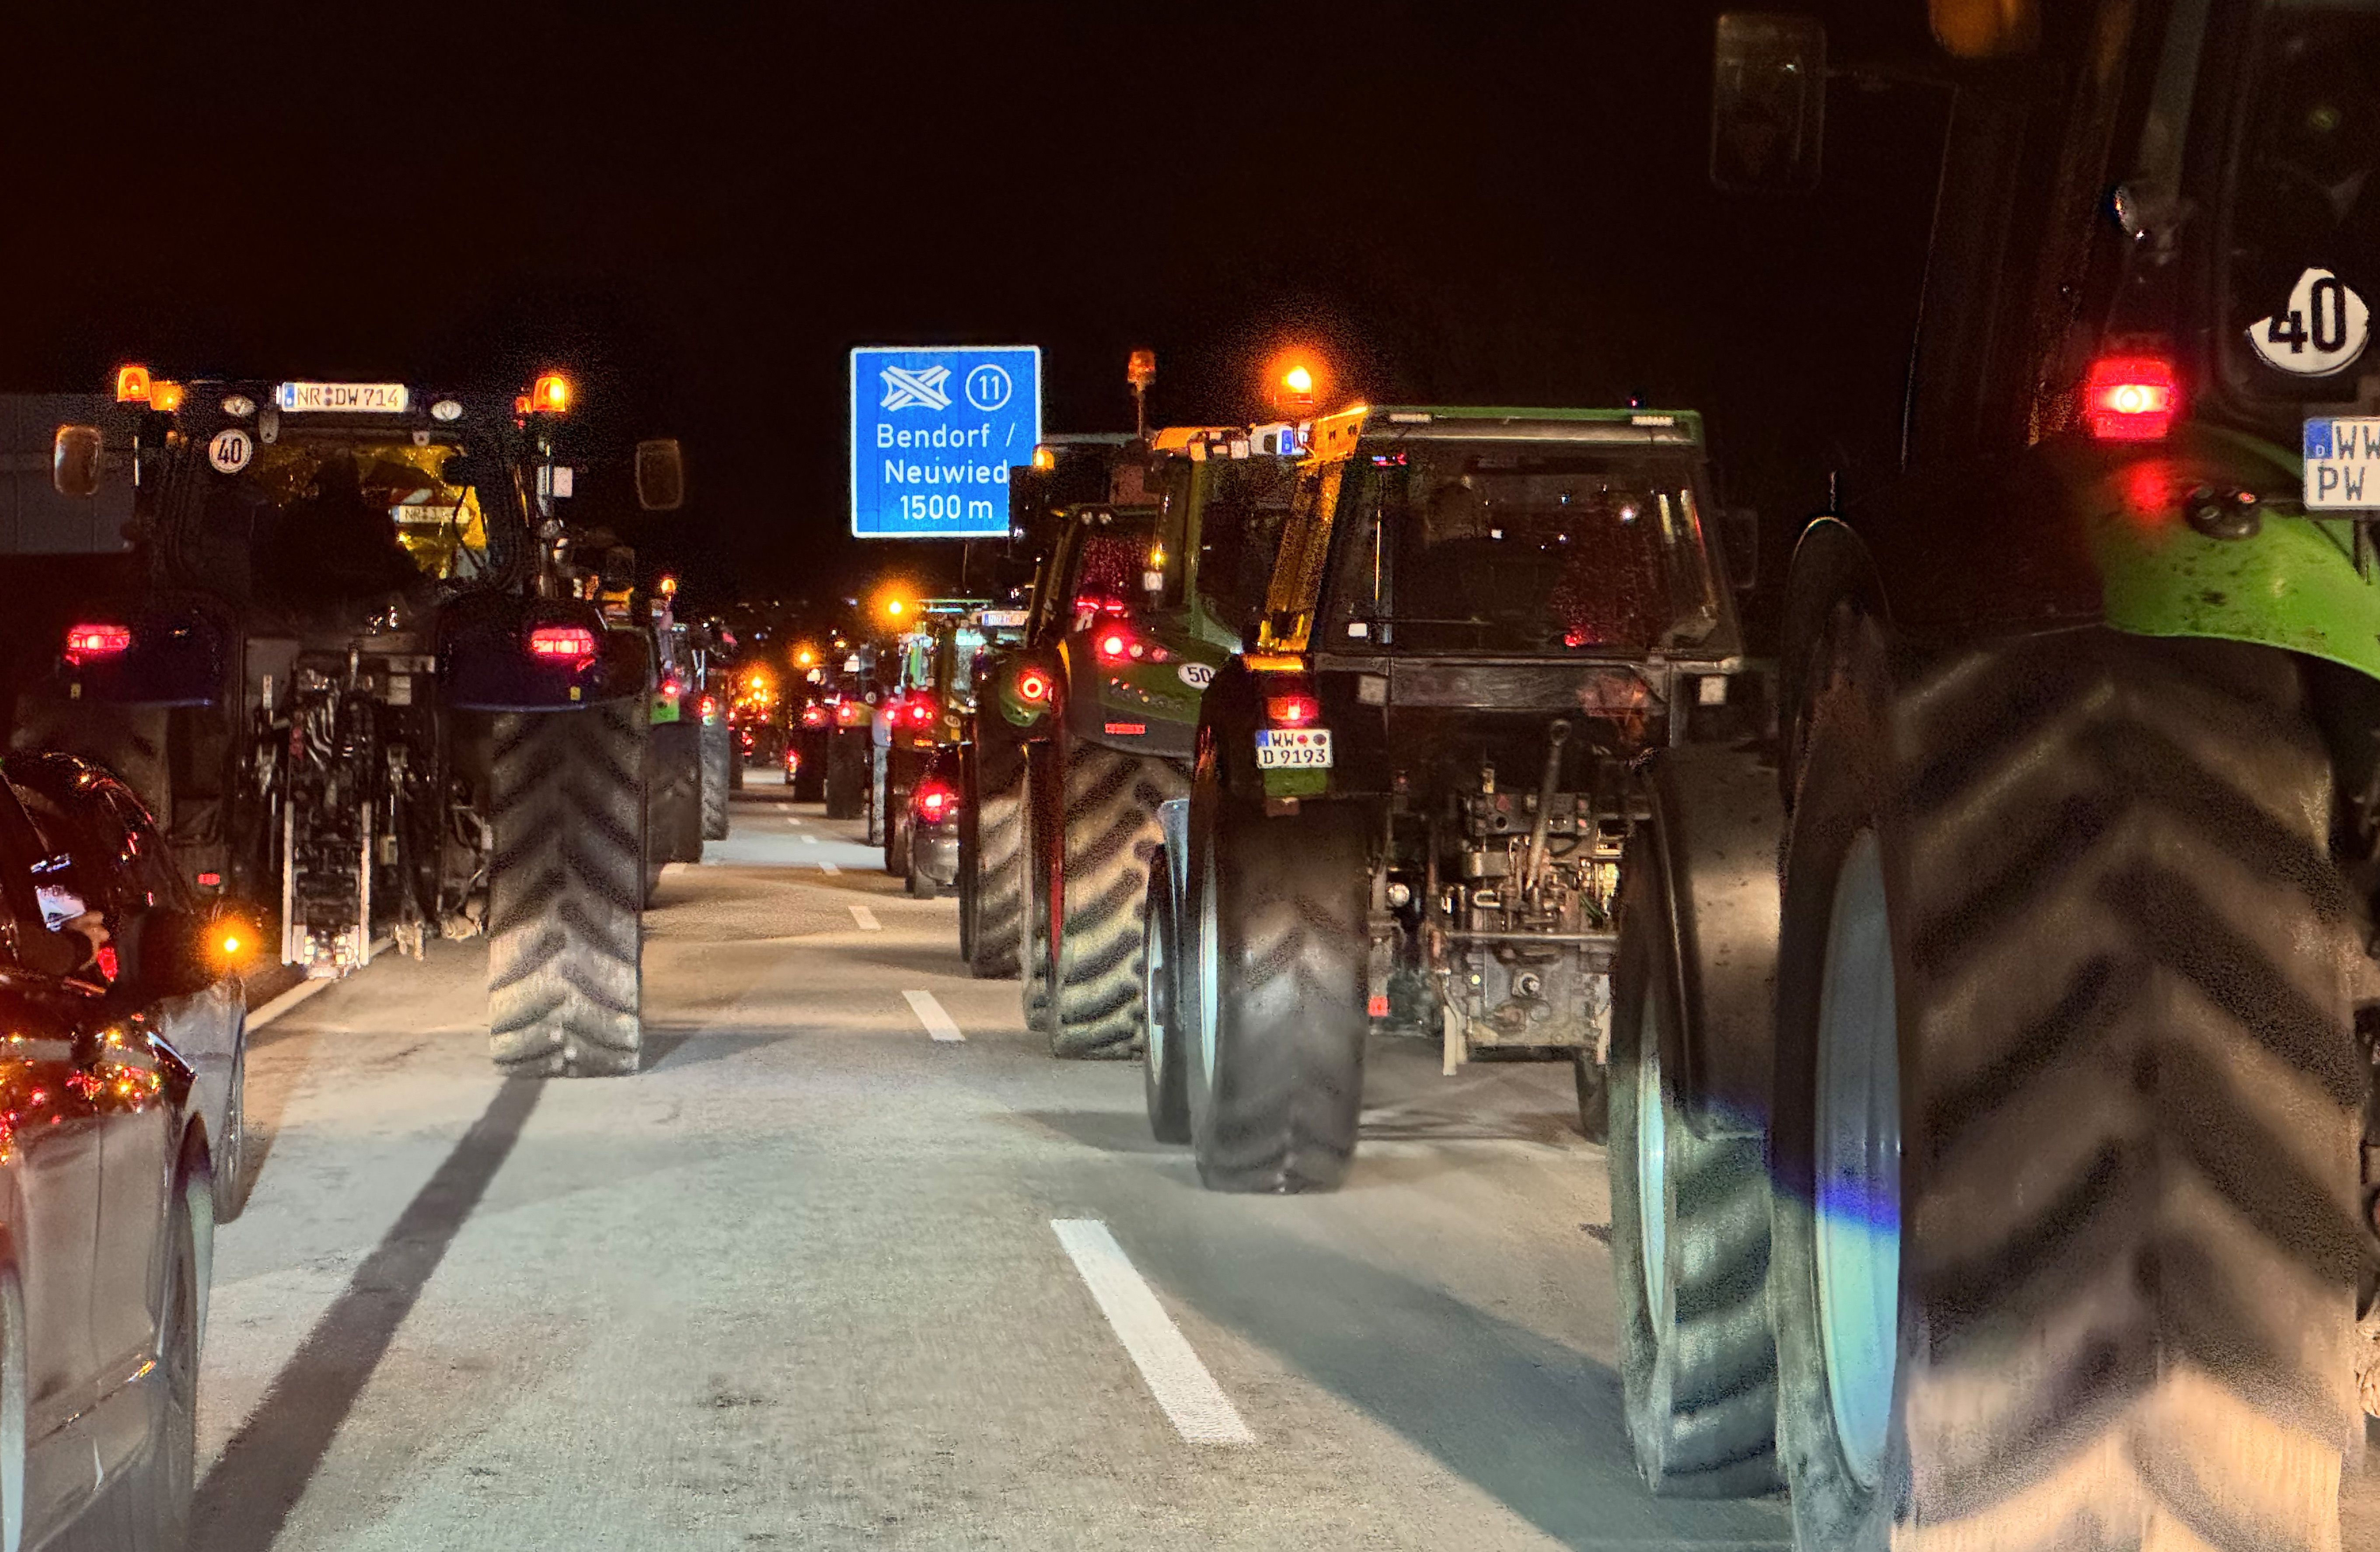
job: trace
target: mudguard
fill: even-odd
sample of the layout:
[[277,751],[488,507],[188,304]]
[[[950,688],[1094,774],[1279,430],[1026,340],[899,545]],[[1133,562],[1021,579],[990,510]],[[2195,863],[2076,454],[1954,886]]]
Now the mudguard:
[[[2070,484],[2101,576],[2107,624],[2143,636],[2203,637],[2271,646],[2330,661],[2380,679],[2380,582],[2358,570],[2353,521],[2296,515],[2303,464],[2299,455],[2257,438],[2206,424],[2179,430],[2169,454],[2126,465],[2084,467]],[[2212,538],[2193,527],[2182,515],[2190,492],[2203,487],[2255,492],[2267,511],[2255,533],[2244,538]]]
[[127,618],[131,644],[120,653],[61,664],[62,693],[70,699],[167,707],[212,706],[222,702],[231,682],[231,664],[237,634],[230,620],[196,600],[160,599],[136,604]]
[[1684,1049],[1661,1053],[1664,1067],[1680,1075],[1681,1098],[1699,1124],[1710,1130],[1760,1130],[1769,1110],[1776,958],[1780,906],[1779,858],[1786,821],[1776,769],[1768,761],[1724,746],[1688,746],[1663,748],[1650,763],[1645,779],[1653,818],[1636,832],[1636,864],[1652,869],[1656,887],[1668,899],[1680,982],[1670,989],[1682,1016],[1675,1023]]
[[[653,664],[650,639],[641,631],[610,629],[595,606],[570,600],[490,599],[450,610],[442,621],[439,651],[440,674],[447,706],[457,709],[500,711],[563,709],[645,693],[652,686]],[[596,659],[583,666],[536,661],[527,649],[528,632],[539,625],[575,625],[590,629],[599,646]]]

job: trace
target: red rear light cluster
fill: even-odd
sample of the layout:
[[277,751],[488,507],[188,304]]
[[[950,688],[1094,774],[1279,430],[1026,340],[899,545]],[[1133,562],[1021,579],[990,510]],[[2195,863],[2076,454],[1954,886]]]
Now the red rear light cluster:
[[1111,629],[1100,632],[1097,638],[1095,650],[1099,661],[1106,663],[1116,663],[1125,661],[1131,647],[1135,645],[1131,635],[1120,629]]
[[1049,700],[1052,690],[1051,679],[1039,669],[1029,668],[1021,672],[1016,678],[1015,686],[1019,697],[1027,702],[1038,704]]
[[1293,694],[1268,697],[1265,702],[1267,721],[1271,726],[1284,728],[1304,728],[1312,726],[1319,720],[1318,701],[1310,695]]
[[707,722],[716,715],[718,705],[715,696],[704,695],[698,700],[698,716]]
[[1125,612],[1127,606],[1123,600],[1092,595],[1080,595],[1074,600],[1074,612],[1077,614],[1121,614]]
[[925,784],[917,791],[915,805],[917,813],[929,821],[938,822],[955,811],[957,805],[957,794],[948,787],[937,782]]
[[79,665],[91,660],[122,654],[131,647],[132,634],[128,626],[112,623],[80,623],[73,625],[67,631],[64,656],[69,663]]
[[848,728],[866,724],[869,719],[869,709],[865,702],[844,701],[836,704],[833,714],[835,724],[839,727]]
[[808,727],[825,726],[830,720],[830,715],[826,708],[815,703],[804,706],[801,715],[802,725]]
[[926,726],[933,722],[936,713],[935,702],[929,697],[912,697],[899,703],[898,719],[915,726]]
[[2092,363],[2084,386],[2084,412],[2092,437],[2104,441],[2149,442],[2164,440],[2180,411],[2182,396],[2178,373],[2171,360],[2156,356],[2104,357]]
[[534,627],[528,632],[528,646],[531,657],[543,662],[577,669],[592,663],[598,655],[594,631],[583,625],[542,625]]

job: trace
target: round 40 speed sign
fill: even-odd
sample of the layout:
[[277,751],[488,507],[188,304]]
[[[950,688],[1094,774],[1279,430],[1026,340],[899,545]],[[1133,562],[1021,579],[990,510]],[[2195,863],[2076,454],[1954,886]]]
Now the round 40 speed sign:
[[218,432],[209,443],[209,459],[212,467],[219,472],[229,474],[237,473],[247,466],[253,455],[253,442],[250,432],[233,427]]

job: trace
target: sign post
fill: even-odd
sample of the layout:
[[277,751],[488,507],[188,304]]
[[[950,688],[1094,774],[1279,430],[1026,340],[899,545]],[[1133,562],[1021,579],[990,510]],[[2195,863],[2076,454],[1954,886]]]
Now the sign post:
[[1038,346],[945,348],[855,347],[850,358],[852,532],[859,538],[1003,538],[1008,532],[1008,470],[1029,461],[1040,438],[1039,351]]

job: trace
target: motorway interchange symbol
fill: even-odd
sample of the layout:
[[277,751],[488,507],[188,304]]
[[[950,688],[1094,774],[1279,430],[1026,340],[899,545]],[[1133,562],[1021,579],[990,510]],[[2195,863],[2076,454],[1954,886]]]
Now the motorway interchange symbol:
[[885,390],[880,406],[887,410],[918,407],[938,411],[949,407],[950,397],[943,388],[950,375],[947,366],[938,365],[919,370],[892,366],[880,371]]

